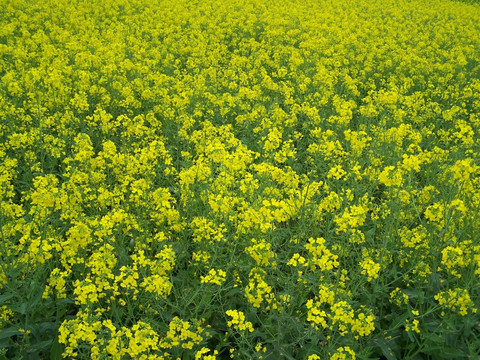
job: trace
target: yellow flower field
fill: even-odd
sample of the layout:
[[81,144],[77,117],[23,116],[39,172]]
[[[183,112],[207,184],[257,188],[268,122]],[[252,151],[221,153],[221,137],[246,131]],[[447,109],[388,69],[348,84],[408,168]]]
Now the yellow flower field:
[[4,0],[0,12],[0,359],[308,359],[478,359],[480,346],[480,146],[480,4],[444,0],[207,0],[201,1],[173,0]]

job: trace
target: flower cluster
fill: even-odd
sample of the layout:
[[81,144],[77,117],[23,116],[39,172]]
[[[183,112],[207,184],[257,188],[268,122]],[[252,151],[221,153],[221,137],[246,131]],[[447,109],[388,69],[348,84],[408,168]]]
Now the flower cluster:
[[252,323],[248,321],[245,321],[245,316],[243,312],[235,310],[228,310],[227,309],[226,314],[232,318],[229,322],[228,320],[228,325],[229,327],[233,327],[238,330],[240,331],[249,330],[247,331],[252,332],[254,331]]

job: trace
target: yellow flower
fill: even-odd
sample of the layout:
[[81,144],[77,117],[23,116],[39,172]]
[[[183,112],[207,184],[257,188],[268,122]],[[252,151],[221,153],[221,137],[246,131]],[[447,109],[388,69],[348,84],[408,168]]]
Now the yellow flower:
[[232,327],[240,331],[249,330],[247,331],[252,332],[254,331],[252,323],[248,321],[245,321],[245,316],[243,312],[236,310],[228,310],[227,309],[226,314],[231,317],[231,320],[226,324],[230,327]]
[[379,174],[379,178],[380,182],[381,182],[387,186],[399,186],[402,184],[403,180],[403,173],[400,169],[396,169],[396,171],[394,166],[388,166]]
[[225,281],[226,277],[226,272],[220,269],[216,270],[217,269],[210,269],[208,275],[204,276],[201,276],[201,283],[208,283],[220,285]]
[[380,268],[380,264],[375,262],[371,259],[365,259],[360,262],[360,265],[362,269],[361,274],[369,276],[368,277],[368,281],[370,282],[374,279],[378,279],[379,275]]
[[330,356],[330,360],[355,360],[356,358],[355,353],[350,347],[346,346],[345,347],[341,347],[337,348],[337,352],[334,354]]
[[443,291],[434,296],[435,300],[438,300],[439,304],[458,313],[463,316],[467,315],[469,313],[476,313],[477,309],[471,299],[467,290],[459,288],[451,289],[447,291]]

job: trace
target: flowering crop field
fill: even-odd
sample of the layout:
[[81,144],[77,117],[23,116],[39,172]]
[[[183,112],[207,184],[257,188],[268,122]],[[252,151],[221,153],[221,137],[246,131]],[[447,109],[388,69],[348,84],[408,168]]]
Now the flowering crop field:
[[429,0],[90,0],[3,0],[0,16],[0,359],[332,359],[478,359],[480,346],[480,173],[480,5],[464,2]]

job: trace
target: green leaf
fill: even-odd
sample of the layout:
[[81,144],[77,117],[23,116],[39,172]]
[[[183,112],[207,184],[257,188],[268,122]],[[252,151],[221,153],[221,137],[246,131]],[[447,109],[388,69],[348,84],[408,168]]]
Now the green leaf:
[[400,326],[404,324],[406,320],[407,319],[409,318],[409,314],[407,313],[403,313],[405,314],[399,315],[394,319],[392,324],[392,328],[395,328]]
[[376,231],[376,228],[374,227],[370,229],[365,233],[366,238],[371,239],[373,239]]
[[437,344],[444,344],[445,342],[445,336],[441,334],[433,333],[427,333],[423,334],[425,339],[429,342],[431,342]]
[[0,298],[0,305],[1,305],[14,296],[12,295],[14,294],[4,294],[6,295],[1,295]]
[[425,353],[433,355],[435,358],[440,359],[459,359],[466,358],[467,354],[463,351],[459,349],[451,347],[445,346],[437,346],[439,347],[434,347],[427,349],[425,349]]
[[471,317],[467,317],[464,322],[464,326],[463,333],[464,337],[468,338],[470,336],[472,328],[478,323]]
[[414,336],[412,332],[410,331],[405,332],[407,333],[408,337],[412,343],[416,343],[414,342],[416,341]]
[[233,288],[231,289],[224,295],[226,298],[233,297],[237,295],[241,292],[241,289],[237,287],[238,288]]
[[434,319],[424,323],[424,326],[430,331],[435,332],[439,332],[443,331],[440,326],[441,324],[439,320]]
[[39,352],[40,350],[44,350],[48,349],[51,345],[53,341],[51,338],[50,340],[46,340],[37,342],[30,346],[28,350],[30,351],[28,352],[36,351],[34,352]]
[[40,332],[44,334],[49,331],[56,331],[58,327],[54,322],[44,322],[37,325]]
[[385,340],[378,340],[374,343],[381,349],[383,355],[388,359],[386,360],[397,360],[397,358],[393,351],[393,349],[389,346]]
[[14,306],[11,306],[11,310],[19,314],[24,315],[27,313],[28,309],[27,303],[21,303]]
[[16,326],[13,326],[6,329],[2,329],[2,330],[0,333],[0,340],[9,338],[16,335],[20,335],[21,333]]
[[425,295],[425,293],[423,290],[417,289],[413,289],[409,288],[411,289],[404,289],[403,292],[411,299],[417,300],[420,304],[423,303]]
[[50,360],[58,360],[62,359],[63,347],[58,341],[58,337],[57,336],[54,340],[50,349]]

